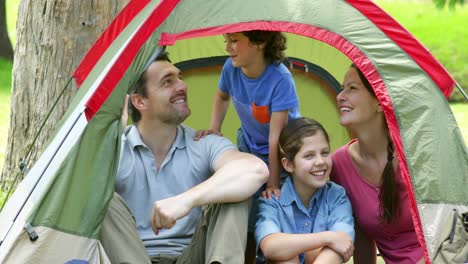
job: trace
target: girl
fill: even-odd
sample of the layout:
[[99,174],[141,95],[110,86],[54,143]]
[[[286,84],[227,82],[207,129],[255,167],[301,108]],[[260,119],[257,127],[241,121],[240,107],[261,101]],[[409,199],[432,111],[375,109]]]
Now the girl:
[[352,256],[354,233],[353,220],[351,206],[343,188],[332,182],[326,182],[332,167],[328,134],[320,123],[308,118],[299,118],[288,123],[281,133],[279,140],[279,148],[282,166],[290,175],[283,184],[280,197],[273,196],[273,199],[260,198],[258,218],[256,225],[255,233],[258,245],[269,262],[282,263],[344,263]]
[[259,157],[269,165],[270,176],[264,191],[260,189],[254,196],[252,200],[252,207],[249,219],[249,235],[247,244],[246,263],[251,263],[255,256],[255,241],[253,237],[257,207],[257,199],[263,191],[263,195],[269,198],[274,194],[278,197],[280,196],[280,178],[281,168],[278,157],[278,138],[281,130],[289,119],[300,117],[299,102],[295,88],[294,81],[290,72],[281,62],[285,58],[284,51],[286,47],[286,38],[281,32],[263,31],[256,30],[244,32],[224,34],[226,49],[230,56],[225,63],[222,71],[218,90],[214,100],[210,125],[210,129],[198,131],[196,135],[195,140],[212,133],[221,135],[221,127],[231,98],[241,122],[241,126],[238,131],[237,142],[240,151],[251,153]]
[[356,247],[353,258],[355,264],[364,263],[376,263],[376,246],[387,264],[399,263],[404,264],[424,263],[423,253],[416,236],[409,209],[407,193],[401,178],[397,160],[394,156],[394,150],[382,109],[369,82],[355,65],[352,65],[346,74],[343,83],[343,90],[337,95],[337,99],[340,112],[340,123],[357,137],[336,151],[333,156],[334,165],[331,179],[345,188],[353,207],[354,215],[356,219]]

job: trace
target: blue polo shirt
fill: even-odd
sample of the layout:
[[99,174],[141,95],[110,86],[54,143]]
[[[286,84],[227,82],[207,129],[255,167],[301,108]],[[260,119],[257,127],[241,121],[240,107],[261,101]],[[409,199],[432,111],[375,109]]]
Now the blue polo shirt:
[[[318,189],[312,197],[309,203],[309,209],[304,206],[294,187],[291,177],[288,177],[282,186],[280,199],[274,197],[271,199],[259,198],[259,211],[256,224],[255,235],[258,247],[263,238],[274,233],[282,233],[299,234],[316,233],[326,231],[342,231],[346,233],[354,240],[354,222],[351,205],[344,189],[340,186],[332,182],[327,182],[322,188]],[[304,264],[304,254],[300,254],[300,262]]]
[[282,63],[276,64],[268,64],[263,73],[258,77],[254,79],[249,78],[242,72],[241,68],[237,68],[232,65],[232,61],[229,57],[224,64],[219,83],[219,89],[225,93],[230,94],[234,106],[241,122],[241,128],[247,143],[254,152],[262,154],[269,154],[269,130],[271,113],[280,111],[289,110],[289,120],[298,118],[300,117],[298,96],[297,95],[293,78],[290,72]]
[[153,256],[162,254],[175,255],[180,255],[185,247],[190,243],[201,213],[201,208],[195,208],[186,216],[178,220],[171,229],[162,229],[156,236],[151,227],[150,218],[154,202],[177,195],[201,183],[213,174],[213,163],[225,150],[237,148],[227,138],[211,135],[197,141],[193,140],[195,130],[181,124],[177,130],[177,135],[175,141],[167,154],[158,171],[156,169],[156,164],[153,153],[143,142],[136,126],[130,126],[123,134],[120,161],[115,183],[115,191],[121,195],[135,218],[137,230],[149,255]]

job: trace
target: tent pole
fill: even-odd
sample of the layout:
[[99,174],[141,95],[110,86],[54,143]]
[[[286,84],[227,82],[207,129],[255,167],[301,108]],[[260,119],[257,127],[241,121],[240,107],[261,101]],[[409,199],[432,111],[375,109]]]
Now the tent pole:
[[455,84],[458,89],[464,97],[467,102],[468,100],[468,96],[457,82]]

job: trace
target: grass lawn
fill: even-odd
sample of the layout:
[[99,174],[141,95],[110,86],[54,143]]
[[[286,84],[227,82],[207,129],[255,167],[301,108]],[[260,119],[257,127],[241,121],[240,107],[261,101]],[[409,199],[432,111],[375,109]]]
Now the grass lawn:
[[458,104],[451,104],[450,106],[457,121],[457,122],[465,141],[465,144],[468,148],[468,104],[456,103]]
[[[468,45],[468,32],[465,21],[468,16],[468,3],[461,7],[459,5],[454,12],[447,9],[441,10],[436,9],[430,1],[413,1],[377,0],[378,5],[388,12],[418,38],[442,63],[454,76],[462,85],[466,90],[468,87],[468,83],[462,84],[468,81],[468,52],[466,48]],[[11,70],[12,64],[0,59],[0,170],[3,166],[4,158],[4,152],[7,139],[10,114]],[[465,140],[468,144],[468,104],[459,103],[450,105],[452,109]],[[7,24],[10,38],[13,44],[16,42],[16,35],[15,31],[16,21],[16,16],[19,0],[6,0],[7,20]],[[457,69],[465,69],[462,71],[457,71]]]
[[392,16],[419,40],[437,59],[451,74],[456,81],[467,91],[468,87],[468,31],[466,27],[468,19],[468,5],[465,0],[465,5],[461,6],[457,5],[455,10],[449,10],[447,7],[441,10],[436,8],[432,1],[426,0],[413,1],[401,0],[376,0],[375,2]]

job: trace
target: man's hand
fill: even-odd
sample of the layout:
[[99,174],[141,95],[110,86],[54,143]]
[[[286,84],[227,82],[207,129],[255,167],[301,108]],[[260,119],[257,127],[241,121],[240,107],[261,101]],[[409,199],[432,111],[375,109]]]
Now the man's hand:
[[177,220],[187,215],[191,211],[192,207],[191,202],[183,197],[181,194],[177,196],[171,197],[166,199],[155,202],[153,207],[150,221],[152,228],[156,235],[158,234],[160,229],[164,228],[169,229],[175,225]]
[[122,123],[122,133],[124,133],[127,125],[128,119],[128,103],[129,97],[128,93],[125,97],[124,103],[123,106],[121,119]]
[[345,233],[341,231],[337,231],[335,232],[331,231],[329,236],[328,237],[329,241],[328,242],[328,246],[342,257],[344,262],[347,262],[353,254],[354,249],[353,242],[349,236]]
[[197,141],[202,138],[208,135],[213,134],[220,136],[223,136],[223,134],[219,131],[211,129],[206,129],[208,130],[199,130],[195,132],[194,140]]

